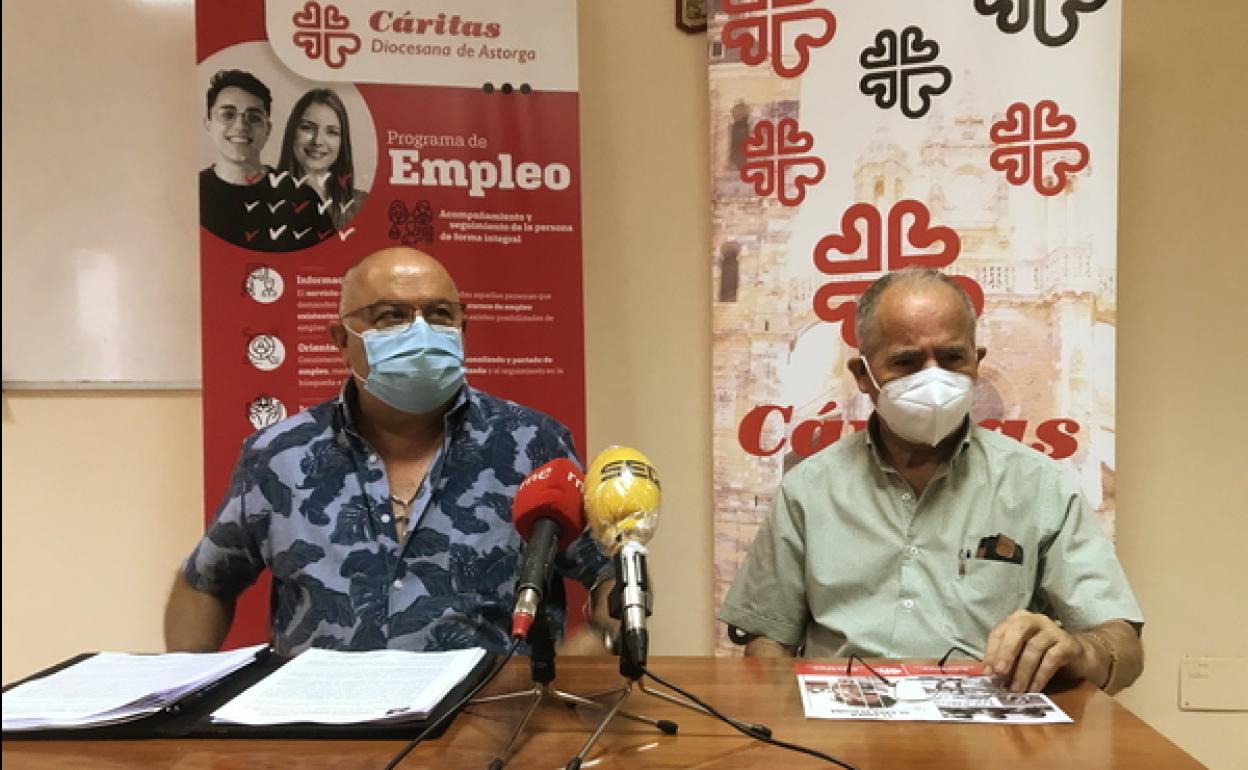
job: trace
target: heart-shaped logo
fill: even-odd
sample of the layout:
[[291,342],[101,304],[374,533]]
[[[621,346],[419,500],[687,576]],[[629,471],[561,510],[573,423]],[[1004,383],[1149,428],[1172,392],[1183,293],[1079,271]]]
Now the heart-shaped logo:
[[[823,236],[816,244],[813,253],[814,264],[819,271],[831,275],[876,271],[881,268],[882,260],[881,236],[882,226],[880,213],[876,207],[867,203],[859,202],[846,209],[841,218],[840,231]],[[845,257],[853,257],[863,248],[864,240],[867,246],[866,259],[832,259],[828,256],[835,253]]]
[[[1086,146],[1078,142],[1053,142],[1035,146],[1036,159],[1035,164],[1034,185],[1037,191],[1043,195],[1050,196],[1055,195],[1067,187],[1069,176],[1083,170],[1088,164],[1089,156]],[[1044,173],[1045,156],[1059,154],[1052,164],[1051,176]]]
[[321,33],[310,31],[299,31],[294,34],[292,39],[295,44],[302,49],[307,57],[311,59],[319,59],[322,54],[322,45],[323,37]]
[[945,66],[926,66],[900,70],[903,81],[905,98],[902,107],[902,113],[911,119],[921,117],[930,110],[933,97],[943,94],[948,90],[952,82],[952,75]]
[[1062,114],[1055,101],[1047,99],[1037,103],[1035,109],[1034,139],[1039,140],[1064,139],[1073,136],[1077,126],[1074,116]]
[[989,164],[992,169],[1005,173],[1007,182],[1014,185],[1024,184],[1030,176],[1030,148],[1026,145],[1008,145],[996,148],[990,153]]
[[352,33],[325,33],[326,42],[325,61],[330,68],[339,69],[345,65],[347,56],[360,50],[361,42],[359,37]]
[[342,14],[339,8],[335,5],[325,5],[324,28],[331,30],[341,30],[348,29],[350,25],[349,18]]
[[292,18],[292,22],[296,27],[309,28],[318,28],[322,26],[322,16],[321,7],[318,2],[308,1],[300,11],[296,11]]
[[[935,268],[945,267],[953,262],[960,253],[961,241],[955,230],[947,226],[935,226],[931,224],[929,208],[920,201],[912,199],[897,201],[890,211],[888,219],[889,233],[888,265],[890,270],[912,265]],[[907,245],[923,251],[938,245],[937,251],[906,252]]]
[[898,65],[897,44],[897,35],[892,29],[882,29],[875,37],[874,45],[866,48],[860,53],[859,60],[862,67],[867,68],[894,67]]
[[990,139],[996,143],[1006,143],[1026,141],[1030,139],[1030,109],[1025,103],[1015,102],[1008,106],[1004,117],[991,125],[989,133]]
[[[836,34],[836,20],[832,13],[823,9],[809,9],[778,14],[772,17],[772,58],[774,71],[781,76],[791,78],[800,75],[808,68],[813,50],[829,43]],[[783,28],[794,23],[804,26],[821,25],[824,31],[814,34],[803,31],[797,33],[793,39],[793,47],[797,54],[797,63],[792,66],[785,65],[780,43],[788,34]]]
[[902,31],[900,49],[900,65],[912,65],[927,64],[938,58],[940,50],[939,44],[935,40],[925,39],[921,29],[916,26],[908,26]]
[[783,118],[779,123],[780,140],[779,151],[786,153],[802,153],[812,151],[814,140],[812,133],[799,130],[797,121],[792,118]]

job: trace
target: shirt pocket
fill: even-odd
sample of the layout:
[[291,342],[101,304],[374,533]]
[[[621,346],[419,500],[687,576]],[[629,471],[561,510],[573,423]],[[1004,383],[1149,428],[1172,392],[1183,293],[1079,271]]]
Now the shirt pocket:
[[1002,561],[973,558],[965,560],[965,572],[959,571],[948,581],[946,595],[946,621],[951,638],[963,646],[970,644],[970,649],[982,649],[991,630],[1011,613],[1028,606],[1031,592],[1031,572],[1026,566]]

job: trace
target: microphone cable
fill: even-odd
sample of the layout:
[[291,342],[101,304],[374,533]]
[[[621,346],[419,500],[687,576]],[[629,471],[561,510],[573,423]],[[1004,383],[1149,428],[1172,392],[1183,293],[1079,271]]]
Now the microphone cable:
[[497,676],[513,656],[521,641],[519,637],[515,637],[505,654],[485,678],[475,686],[457,702],[434,721],[426,726],[417,736],[409,741],[390,761],[383,770],[394,770],[405,757],[440,724],[450,716],[459,712],[463,707]]
[[726,716],[695,695],[659,677],[643,665],[639,665],[640,670],[647,676],[663,686],[677,693],[701,707],[708,713],[729,725],[746,736],[767,744],[815,757],[849,770],[858,770],[854,766],[814,749],[780,740],[763,734],[759,731],[751,729],[739,720]]

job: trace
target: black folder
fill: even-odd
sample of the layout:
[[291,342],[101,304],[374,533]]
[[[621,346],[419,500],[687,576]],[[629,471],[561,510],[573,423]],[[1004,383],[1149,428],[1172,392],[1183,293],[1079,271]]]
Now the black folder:
[[[212,723],[211,713],[282,666],[290,659],[261,652],[255,661],[204,688],[192,693],[158,713],[127,722],[93,727],[3,731],[3,740],[107,740],[111,739],[196,738],[335,739],[410,740],[443,715],[448,715],[426,738],[435,738],[441,735],[455,717],[448,713],[474,687],[489,675],[497,656],[486,654],[467,676],[452,689],[425,719],[391,723],[363,723],[344,725],[329,725],[310,723],[253,726]],[[83,653],[2,688],[6,691],[23,683],[44,677],[97,654]]]

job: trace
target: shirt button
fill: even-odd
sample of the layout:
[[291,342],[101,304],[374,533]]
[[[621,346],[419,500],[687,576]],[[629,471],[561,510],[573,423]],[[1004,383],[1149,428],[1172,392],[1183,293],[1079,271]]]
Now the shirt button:
[[382,514],[380,518],[383,523],[389,523],[391,520],[391,516],[388,514]]
[[392,584],[395,589],[399,589],[401,588],[403,584],[401,579],[396,579]]
[[907,492],[902,494],[902,500],[908,503],[912,501],[913,497],[911,493]]
[[913,546],[909,546],[907,549],[908,554],[913,557],[918,555],[918,551],[917,547]]
[[914,601],[910,599],[907,599],[902,602],[904,608],[907,610],[913,609],[914,605]]

